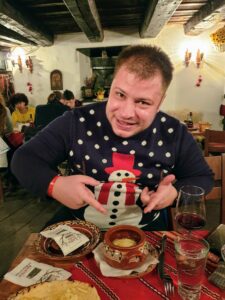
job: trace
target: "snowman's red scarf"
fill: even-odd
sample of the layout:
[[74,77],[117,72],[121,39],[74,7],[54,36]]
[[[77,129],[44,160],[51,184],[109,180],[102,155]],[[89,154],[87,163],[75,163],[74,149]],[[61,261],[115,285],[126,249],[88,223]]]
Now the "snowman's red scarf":
[[[100,204],[106,205],[107,203],[111,187],[116,182],[105,182],[107,183],[103,183],[99,194],[98,200]],[[134,205],[135,203],[135,188],[137,185],[133,183],[126,183],[126,192],[122,191],[123,194],[124,192],[126,197],[125,200],[125,205]],[[120,184],[120,182],[117,183]]]

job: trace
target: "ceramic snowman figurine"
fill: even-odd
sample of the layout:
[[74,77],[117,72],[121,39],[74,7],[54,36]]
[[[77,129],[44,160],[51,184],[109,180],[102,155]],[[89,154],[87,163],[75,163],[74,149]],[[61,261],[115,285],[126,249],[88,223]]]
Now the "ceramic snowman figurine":
[[105,172],[109,175],[108,182],[103,183],[96,187],[95,188],[95,194],[96,200],[100,202],[107,210],[107,216],[100,213],[90,206],[87,207],[84,214],[85,219],[96,224],[98,226],[102,228],[108,228],[115,225],[130,224],[138,226],[142,218],[143,211],[136,203],[141,191],[135,183],[137,176],[141,174],[141,170],[133,169],[134,161],[134,155],[127,154],[113,153],[112,161],[114,166],[105,168]]

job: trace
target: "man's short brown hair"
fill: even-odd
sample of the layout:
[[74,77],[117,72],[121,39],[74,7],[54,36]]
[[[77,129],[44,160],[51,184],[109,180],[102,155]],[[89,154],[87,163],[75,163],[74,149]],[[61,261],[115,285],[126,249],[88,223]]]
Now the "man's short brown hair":
[[117,61],[115,68],[115,75],[120,68],[120,67],[125,65],[128,70],[132,73],[135,73],[138,77],[142,79],[146,79],[155,76],[158,72],[162,75],[163,83],[164,87],[167,88],[172,80],[173,74],[173,66],[167,54],[160,48],[156,46],[146,45],[132,45],[134,46],[129,46],[123,49],[119,55]]

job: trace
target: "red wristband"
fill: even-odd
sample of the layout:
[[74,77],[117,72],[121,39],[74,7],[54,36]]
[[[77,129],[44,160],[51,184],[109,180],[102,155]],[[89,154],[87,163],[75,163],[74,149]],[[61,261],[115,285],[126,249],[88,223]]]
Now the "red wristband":
[[53,191],[54,185],[56,181],[59,177],[60,175],[59,174],[54,177],[53,178],[49,184],[47,192],[48,196],[52,197],[52,193]]

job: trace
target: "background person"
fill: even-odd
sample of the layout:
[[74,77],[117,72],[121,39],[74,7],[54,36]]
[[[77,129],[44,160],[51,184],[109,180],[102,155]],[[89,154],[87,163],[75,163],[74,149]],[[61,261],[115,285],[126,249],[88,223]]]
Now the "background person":
[[29,101],[26,95],[22,93],[15,93],[10,99],[10,101],[15,110],[13,111],[12,116],[13,127],[15,128],[16,127],[18,123],[28,123],[32,122],[33,124],[35,117],[35,108],[31,106],[27,105],[29,104]]
[[[118,57],[113,81],[110,90],[108,101],[81,107],[66,113],[54,121],[29,142],[16,151],[12,164],[13,170],[22,184],[32,192],[41,196],[48,194],[64,205],[61,212],[52,222],[75,218],[84,219],[94,223],[102,229],[109,228],[117,224],[130,224],[138,226],[144,229],[157,230],[167,229],[166,217],[167,207],[172,205],[177,196],[180,187],[187,184],[197,185],[209,192],[213,184],[213,175],[205,161],[195,141],[185,126],[176,119],[160,111],[160,107],[165,97],[166,91],[172,79],[173,66],[169,58],[160,48],[147,45],[138,45],[125,48]],[[67,159],[71,176],[57,176],[57,166]],[[26,171],[22,168],[26,165]]]
[[64,105],[68,106],[71,110],[72,109],[76,107],[78,107],[82,105],[81,101],[77,100],[74,95],[72,91],[68,90],[65,90],[63,93],[63,97],[62,97],[64,101]]
[[36,107],[36,111],[34,124],[37,129],[39,130],[43,128],[56,118],[61,115],[66,111],[70,110],[69,109],[68,107],[60,103],[60,100],[62,96],[58,93],[56,92],[52,92],[48,97],[47,104],[43,105],[39,105]]

